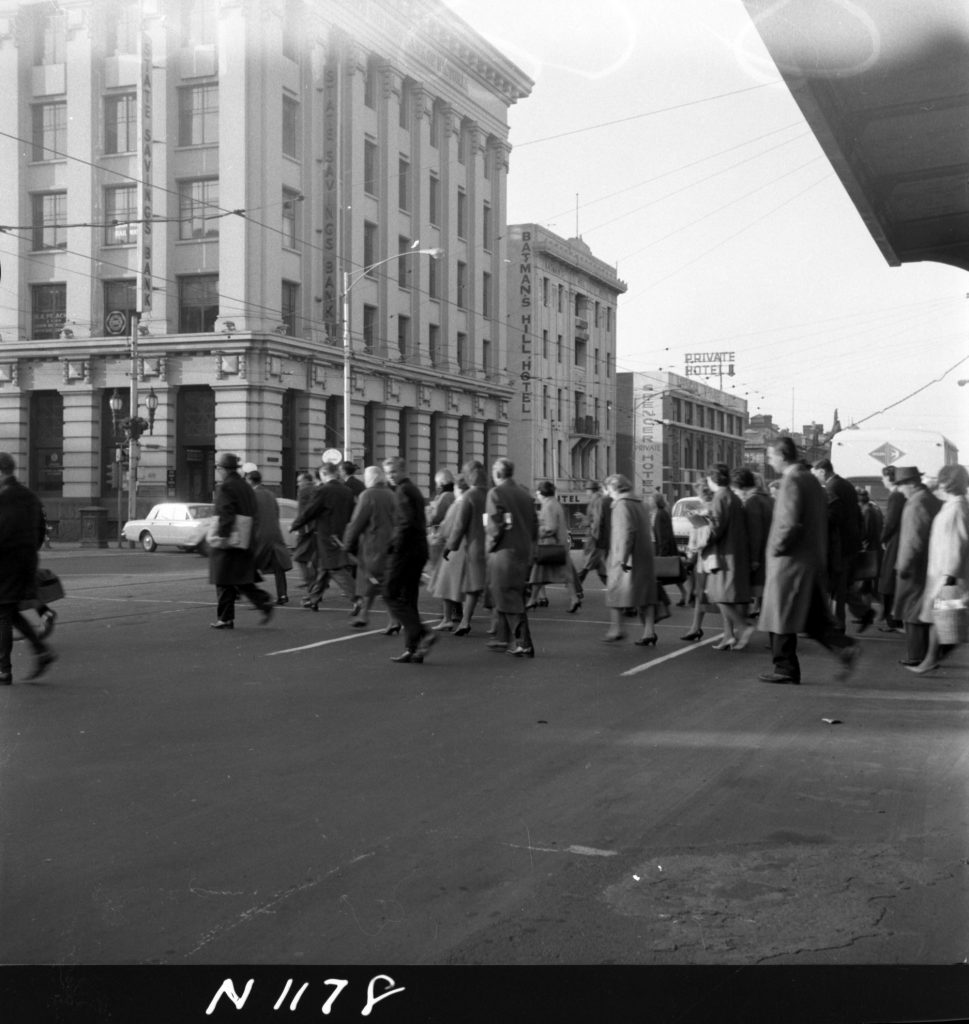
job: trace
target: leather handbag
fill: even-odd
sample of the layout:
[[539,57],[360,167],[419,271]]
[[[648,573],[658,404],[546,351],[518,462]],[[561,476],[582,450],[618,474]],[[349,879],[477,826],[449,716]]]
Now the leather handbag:
[[564,545],[552,542],[554,543],[541,543],[536,546],[535,563],[541,566],[561,566],[566,564],[567,558],[567,553]]
[[24,610],[47,605],[56,600],[63,598],[65,594],[62,583],[57,575],[51,569],[39,568],[36,573],[35,580],[36,597],[19,602],[19,609]]
[[235,517],[229,537],[221,537],[218,532],[218,520],[215,519],[210,527],[205,541],[211,549],[231,549],[248,550],[251,544],[252,539],[253,517],[239,514]]
[[678,555],[654,556],[654,573],[659,583],[679,583],[684,579],[683,562]]

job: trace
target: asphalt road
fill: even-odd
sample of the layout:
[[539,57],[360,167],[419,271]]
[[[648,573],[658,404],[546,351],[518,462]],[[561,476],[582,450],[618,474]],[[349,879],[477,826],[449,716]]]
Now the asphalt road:
[[[902,638],[871,632],[855,676],[838,683],[832,659],[808,641],[802,642],[803,685],[769,686],[756,679],[769,662],[762,633],[744,653],[714,652],[715,622],[700,645],[684,645],[685,609],[659,625],[658,648],[599,644],[607,623],[598,583],[574,616],[562,588],[549,588],[552,606],[534,614],[535,661],[489,653],[481,614],[468,638],[443,637],[423,666],[390,663],[403,644],[393,637],[350,629],[343,600],[332,592],[318,615],[290,604],[263,627],[252,609],[241,607],[233,633],[213,633],[214,597],[205,560],[193,554],[60,548],[44,556],[68,588],[52,640],[61,658],[43,680],[0,688],[0,962],[27,964],[962,964],[969,953],[969,804],[966,791],[969,694],[965,650],[936,676],[917,678],[897,665]],[[15,681],[31,663],[25,643],[16,643]]]

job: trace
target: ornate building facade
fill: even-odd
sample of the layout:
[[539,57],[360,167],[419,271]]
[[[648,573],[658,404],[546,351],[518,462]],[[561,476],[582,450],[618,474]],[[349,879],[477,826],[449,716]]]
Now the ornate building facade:
[[530,94],[532,81],[437,0],[218,0],[19,3],[0,0],[0,137],[5,186],[0,196],[0,447],[13,452],[66,535],[80,505],[114,503],[111,467],[119,441],[117,422],[152,408],[152,431],[136,445],[138,509],[165,498],[208,499],[216,451],[229,450],[259,465],[267,484],[291,496],[298,469],[315,466],[326,449],[339,449],[361,464],[402,452],[418,484],[428,487],[435,467],[506,453],[512,386],[505,367],[507,309],[504,230],[508,164],[507,107]]

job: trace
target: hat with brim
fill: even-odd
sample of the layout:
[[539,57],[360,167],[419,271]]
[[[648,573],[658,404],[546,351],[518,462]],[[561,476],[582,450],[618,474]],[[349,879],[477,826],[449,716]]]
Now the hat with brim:
[[922,477],[921,473],[916,466],[895,466],[895,483],[900,484],[908,482],[920,482]]
[[229,470],[238,470],[239,462],[238,456],[232,453],[223,453],[219,455],[216,465],[220,467]]

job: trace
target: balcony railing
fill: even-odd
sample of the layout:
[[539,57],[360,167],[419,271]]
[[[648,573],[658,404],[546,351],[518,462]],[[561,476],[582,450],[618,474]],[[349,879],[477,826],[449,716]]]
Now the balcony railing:
[[592,416],[577,416],[574,422],[573,433],[585,436],[596,437],[600,436],[600,421]]

